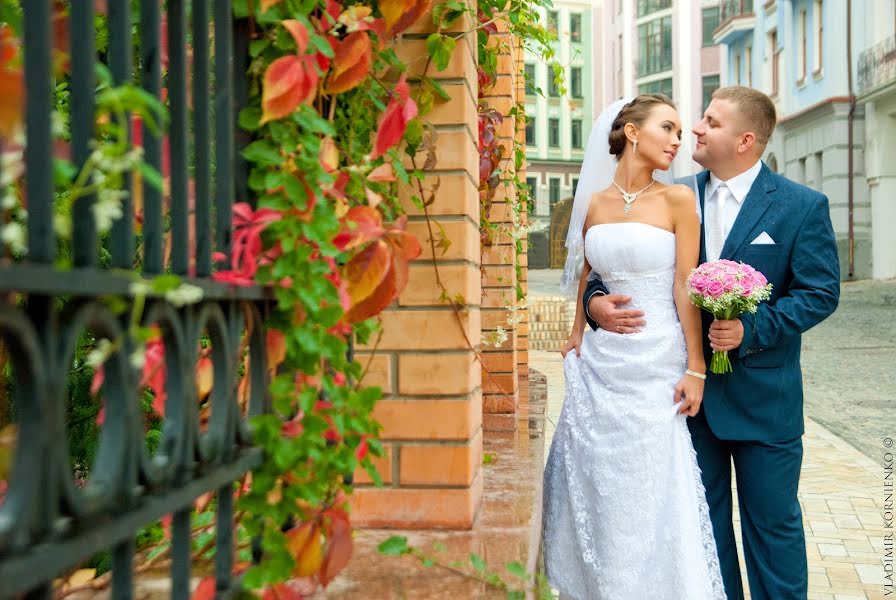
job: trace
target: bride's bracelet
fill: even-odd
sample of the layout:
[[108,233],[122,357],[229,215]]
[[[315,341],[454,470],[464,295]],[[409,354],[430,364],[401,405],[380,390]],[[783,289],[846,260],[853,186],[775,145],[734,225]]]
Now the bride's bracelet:
[[685,374],[693,376],[702,380],[706,380],[706,374],[697,372],[689,369],[685,371]]

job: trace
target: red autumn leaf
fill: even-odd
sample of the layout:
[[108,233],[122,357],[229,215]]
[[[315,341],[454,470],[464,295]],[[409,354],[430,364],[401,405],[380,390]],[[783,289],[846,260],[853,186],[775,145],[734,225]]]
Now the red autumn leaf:
[[325,588],[348,563],[353,551],[352,529],[348,519],[348,515],[342,509],[329,509],[324,516],[330,518],[326,533],[327,541],[319,577],[321,583]]
[[424,15],[431,8],[432,0],[380,0],[378,5],[383,16],[387,31],[392,35],[398,34],[412,25]]
[[403,291],[407,284],[409,279],[409,261],[419,256],[422,250],[418,240],[412,235],[402,231],[398,232],[391,232],[386,236],[392,250],[392,271],[395,277],[395,295],[396,297]]
[[372,45],[369,35],[361,30],[348,35],[343,39],[332,42],[334,51],[333,68],[327,80],[326,91],[330,94],[338,94],[351,90],[365,80],[371,65],[372,57]]
[[7,139],[12,137],[21,126],[22,122],[25,102],[25,93],[23,73],[20,65],[15,66],[11,64],[18,54],[18,43],[11,28],[6,25],[0,25],[0,136]]
[[301,414],[296,417],[288,421],[283,422],[281,426],[281,436],[288,438],[293,438],[301,434],[304,429],[302,423]]
[[415,102],[410,96],[410,88],[406,81],[406,76],[402,75],[393,92],[391,100],[381,118],[372,157],[377,158],[399,143],[405,133],[408,122],[417,116],[417,106]]
[[287,550],[291,553],[295,561],[295,566],[292,574],[299,577],[307,577],[319,572],[323,557],[320,531],[316,522],[305,522],[294,527],[285,534]]
[[214,576],[208,576],[201,581],[191,597],[191,600],[214,600],[216,593],[216,582]]
[[297,46],[299,55],[305,54],[309,41],[309,34],[304,24],[297,20],[289,19],[281,22],[283,26],[292,36]]
[[[345,278],[348,282],[348,290],[352,305],[349,314],[356,310],[359,305],[375,297],[381,285],[387,277],[391,268],[391,253],[388,244],[382,240],[376,240],[352,258],[345,266]],[[392,298],[377,298],[382,302],[382,306],[368,315],[361,317],[349,318],[353,321],[363,320],[379,312],[391,302]],[[373,302],[371,306],[377,306],[379,302]]]
[[[230,270],[224,270],[213,273],[212,277],[217,281],[229,283],[236,285],[252,285],[259,265],[268,264],[280,252],[279,245],[265,252],[261,238],[262,231],[272,222],[281,219],[281,213],[273,209],[265,208],[255,211],[246,203],[242,202],[234,204],[233,211],[233,239],[230,260]],[[215,259],[221,259],[220,255],[216,254]]]
[[194,507],[197,512],[202,512],[208,505],[213,497],[213,492],[206,492],[194,500]]
[[353,249],[381,237],[385,231],[383,227],[381,213],[367,206],[357,206],[350,209],[343,218],[343,229],[333,240],[334,246],[343,251]]
[[316,87],[318,76],[314,68],[309,69],[307,58],[294,55],[289,55],[278,58],[269,65],[264,76],[262,99],[262,108],[263,112],[260,124],[287,116],[296,110],[299,104],[312,98]]
[[365,193],[368,201],[368,205],[372,208],[375,208],[381,203],[383,199],[381,195],[373,191],[368,188],[365,188]]
[[359,444],[355,451],[355,456],[359,461],[363,460],[368,456],[369,450],[368,438],[366,435],[361,438],[361,440]]
[[196,370],[196,380],[198,396],[199,400],[203,400],[211,393],[213,382],[213,367],[211,359],[207,357],[202,357],[197,361]]

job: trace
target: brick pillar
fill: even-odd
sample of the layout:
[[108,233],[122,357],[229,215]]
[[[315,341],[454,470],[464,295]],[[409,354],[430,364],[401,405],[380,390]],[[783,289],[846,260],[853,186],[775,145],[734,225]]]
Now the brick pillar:
[[[519,397],[521,406],[528,410],[529,397],[528,374],[529,376],[528,358],[529,321],[528,294],[528,236],[526,232],[521,238],[522,252],[516,256],[517,271],[519,279],[519,285],[523,293],[524,301],[519,309],[516,344],[518,380],[520,384]],[[516,48],[515,64],[517,76],[515,90],[517,101],[522,105],[525,98],[524,57],[524,50],[521,43]],[[519,118],[516,122],[516,141],[521,147],[525,147],[525,123]],[[520,217],[520,225],[525,228],[529,224],[528,211],[523,211]],[[526,182],[525,162],[517,173],[517,179],[522,182]]]
[[[476,517],[482,497],[482,410],[481,367],[467,341],[478,347],[481,336],[480,300],[481,296],[478,183],[476,37],[471,35],[459,40],[447,70],[430,72],[452,97],[424,117],[437,130],[437,165],[427,174],[424,186],[430,189],[438,178],[440,185],[433,204],[428,208],[437,242],[443,233],[451,242],[446,251],[436,248],[439,275],[450,296],[463,295],[467,305],[458,320],[450,306],[441,300],[442,290],[436,283],[429,229],[423,212],[410,201],[411,189],[399,190],[409,217],[409,230],[419,238],[424,248],[422,256],[411,264],[409,283],[396,304],[383,313],[383,333],[365,384],[382,386],[384,396],[373,413],[384,428],[380,436],[387,453],[376,465],[385,485],[381,488],[374,487],[365,471],[356,472],[356,488],[351,500],[353,522],[362,527],[433,528],[470,528]],[[409,65],[409,77],[419,75],[426,61],[425,38],[434,29],[429,14],[406,33],[396,50],[401,61]],[[363,366],[371,356],[376,334],[369,343],[356,353]],[[456,23],[455,32],[472,29],[472,21]]]
[[482,258],[482,316],[484,341],[495,339],[499,327],[506,332],[506,340],[497,347],[491,343],[483,346],[483,428],[487,431],[514,431],[517,427],[520,398],[518,379],[519,326],[515,321],[513,307],[522,302],[517,300],[516,242],[507,232],[514,229],[512,207],[517,191],[513,182],[514,166],[511,152],[516,131],[516,125],[510,113],[516,102],[521,83],[521,47],[518,41],[508,33],[503,22],[498,21],[498,34],[491,34],[490,45],[501,45],[495,84],[483,93],[480,104],[497,110],[506,118],[498,130],[499,143],[505,147],[505,158],[501,164],[507,183],[498,186],[489,211],[489,221],[506,231],[496,234],[493,245],[483,247]]

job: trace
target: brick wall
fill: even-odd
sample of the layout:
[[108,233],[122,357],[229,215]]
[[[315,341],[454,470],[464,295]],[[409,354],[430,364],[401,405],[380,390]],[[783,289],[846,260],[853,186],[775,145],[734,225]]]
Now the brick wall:
[[[452,97],[426,117],[436,127],[437,166],[427,174],[424,186],[431,187],[438,177],[441,186],[429,211],[437,241],[442,229],[451,243],[446,252],[436,251],[440,279],[451,296],[461,294],[468,303],[459,320],[450,307],[441,301],[442,291],[436,282],[429,228],[422,212],[410,200],[410,189],[401,190],[402,201],[410,217],[409,230],[423,242],[424,252],[411,266],[409,283],[396,304],[383,313],[383,333],[364,384],[381,385],[384,395],[373,415],[383,426],[381,438],[387,454],[376,463],[385,486],[377,489],[363,470],[355,474],[356,488],[351,500],[354,523],[363,527],[432,528],[470,528],[475,520],[482,496],[482,370],[469,343],[478,348],[482,330],[480,269],[482,257],[479,238],[477,90],[475,35],[460,39],[446,71],[429,71]],[[433,29],[431,16],[425,16],[404,37],[396,53],[409,67],[409,76],[419,74],[425,63],[425,39]],[[357,359],[364,364],[372,357],[375,335],[368,346],[358,348]],[[456,23],[455,31],[470,30],[474,24],[467,20]]]
[[552,297],[544,296],[531,300],[529,309],[532,320],[530,332],[529,346],[534,350],[556,351],[565,343],[569,336],[575,316],[576,302],[563,297]]

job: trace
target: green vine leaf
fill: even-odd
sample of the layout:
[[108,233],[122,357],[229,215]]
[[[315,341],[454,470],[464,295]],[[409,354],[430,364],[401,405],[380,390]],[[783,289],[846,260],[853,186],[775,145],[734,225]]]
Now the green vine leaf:
[[441,71],[446,69],[451,59],[452,54],[456,46],[456,42],[455,38],[443,34],[433,33],[427,38],[426,43],[427,52],[435,64],[437,69]]
[[378,551],[384,555],[403,555],[411,552],[411,548],[409,547],[407,538],[403,536],[393,536],[378,545]]

